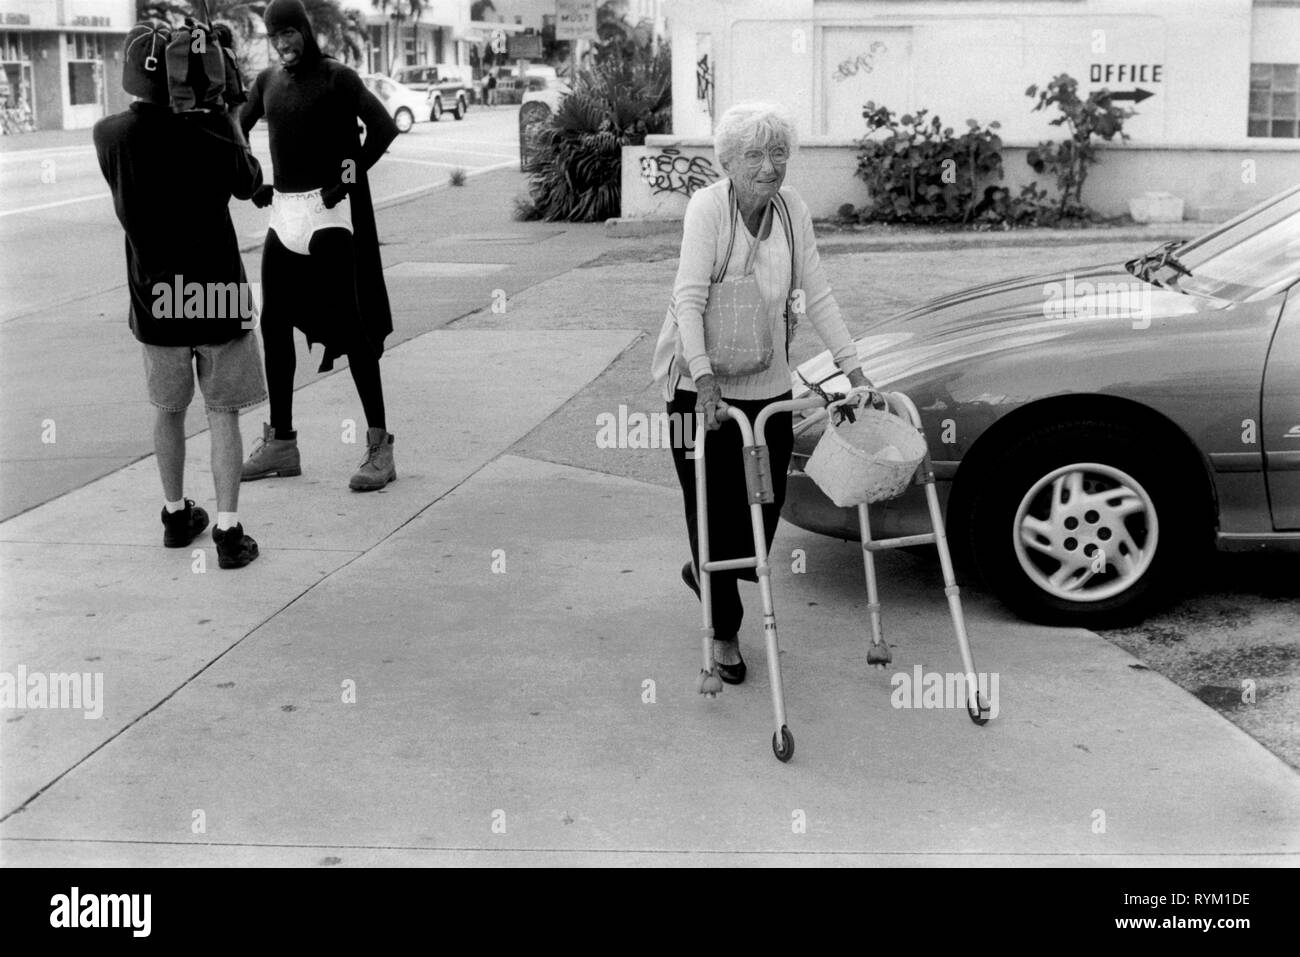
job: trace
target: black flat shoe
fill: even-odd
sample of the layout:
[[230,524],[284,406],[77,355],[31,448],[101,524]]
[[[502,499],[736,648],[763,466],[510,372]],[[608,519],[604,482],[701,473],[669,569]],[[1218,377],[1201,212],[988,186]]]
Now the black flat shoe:
[[702,600],[699,586],[695,579],[692,563],[689,561],[682,566],[681,577],[683,581],[695,594],[697,598]]
[[744,682],[747,671],[745,663],[742,656],[738,663],[729,665],[714,661],[719,675],[723,681],[729,684],[738,685]]

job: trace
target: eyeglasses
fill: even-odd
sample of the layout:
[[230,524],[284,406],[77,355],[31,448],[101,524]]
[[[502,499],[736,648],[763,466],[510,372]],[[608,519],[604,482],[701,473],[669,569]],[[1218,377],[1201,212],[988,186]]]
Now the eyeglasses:
[[765,157],[769,158],[774,166],[786,165],[790,157],[790,150],[785,147],[776,147],[768,150],[756,149],[749,149],[742,154],[744,162],[749,168],[757,169],[762,166]]

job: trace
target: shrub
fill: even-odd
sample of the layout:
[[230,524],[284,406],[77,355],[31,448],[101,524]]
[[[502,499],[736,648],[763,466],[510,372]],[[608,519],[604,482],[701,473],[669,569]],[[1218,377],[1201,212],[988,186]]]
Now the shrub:
[[643,144],[647,135],[671,131],[671,55],[665,43],[656,55],[607,56],[590,69],[580,71],[571,92],[560,100],[557,110],[538,127],[526,171],[530,176],[529,191],[540,218],[549,221],[598,221],[618,215],[620,207],[622,146]]
[[517,221],[532,221],[540,218],[537,208],[528,193],[522,193],[515,196],[512,201],[513,209],[513,219]]
[[464,186],[467,178],[467,171],[463,168],[458,167],[452,170],[449,176],[449,185],[453,187],[459,187]]
[[1092,214],[1082,201],[1081,194],[1090,166],[1099,161],[1094,136],[1110,141],[1117,135],[1126,141],[1129,137],[1123,130],[1123,122],[1136,111],[1116,107],[1111,103],[1109,90],[1092,91],[1085,101],[1078,96],[1077,81],[1067,74],[1059,74],[1041,91],[1035,84],[1026,89],[1026,95],[1037,100],[1032,110],[1039,111],[1055,105],[1062,114],[1049,122],[1054,126],[1067,126],[1071,137],[1061,142],[1042,142],[1027,154],[1027,161],[1035,172],[1053,174],[1060,197],[1049,207],[1046,193],[1038,190],[1036,182],[1025,188],[1022,201],[1037,205],[1042,211],[1038,218],[1054,224],[1063,220],[1087,218]]
[[988,180],[1002,178],[1001,140],[996,131],[1000,125],[996,121],[983,128],[973,119],[967,121],[967,131],[956,137],[952,128],[943,126],[938,116],[928,118],[927,109],[899,117],[883,106],[868,102],[863,109],[869,132],[859,143],[857,176],[866,182],[871,198],[860,214],[863,219],[890,222],[968,222],[973,218],[982,187]]

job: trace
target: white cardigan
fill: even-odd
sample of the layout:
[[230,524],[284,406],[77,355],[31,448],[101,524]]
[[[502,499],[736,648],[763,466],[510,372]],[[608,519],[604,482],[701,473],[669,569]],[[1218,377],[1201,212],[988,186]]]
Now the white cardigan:
[[[651,373],[666,400],[670,401],[676,388],[695,392],[694,379],[713,372],[706,352],[703,320],[711,279],[719,270],[730,239],[728,177],[693,194],[685,212],[680,259],[672,299],[655,350]],[[779,218],[774,211],[769,238],[762,240],[753,270],[773,325],[774,359],[766,371],[739,377],[716,377],[724,398],[763,400],[778,396],[791,389],[791,372],[786,357],[784,319],[785,297],[790,288],[790,254]],[[844,373],[860,368],[857,353],[824,273],[815,240],[811,215],[805,203],[791,187],[780,189],[789,210],[796,251],[796,271],[806,315]],[[738,215],[736,241],[726,273],[738,277],[754,239]]]

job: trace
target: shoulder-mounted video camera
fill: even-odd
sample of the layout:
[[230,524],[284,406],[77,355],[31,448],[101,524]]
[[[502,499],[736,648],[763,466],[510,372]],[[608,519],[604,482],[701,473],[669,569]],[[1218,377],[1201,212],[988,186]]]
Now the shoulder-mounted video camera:
[[171,107],[177,114],[196,110],[219,111],[233,109],[247,99],[242,78],[233,51],[233,36],[225,25],[212,23],[204,0],[194,0],[195,16],[186,18],[183,26],[173,31],[172,38],[165,48],[165,58]]

